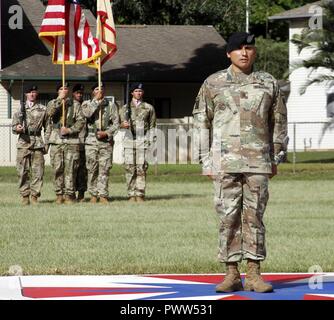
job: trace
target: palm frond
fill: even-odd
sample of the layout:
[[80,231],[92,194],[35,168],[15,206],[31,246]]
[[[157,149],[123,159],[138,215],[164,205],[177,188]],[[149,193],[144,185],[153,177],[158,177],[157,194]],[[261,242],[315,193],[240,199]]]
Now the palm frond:
[[322,74],[324,75],[320,75],[312,79],[308,79],[305,83],[300,89],[299,91],[302,96],[306,91],[308,87],[314,84],[317,84],[325,82],[333,81],[334,79],[334,75],[326,75]]
[[[290,41],[297,46],[298,54],[300,54],[305,49],[309,50],[313,53],[310,58],[296,62],[290,66],[289,74],[300,68],[305,68],[310,71],[307,80],[300,90],[300,94],[304,94],[309,86],[313,84],[334,80],[334,6],[334,0],[324,0],[320,3],[324,10],[324,23],[322,29],[315,29],[305,28],[300,35],[295,35]],[[324,68],[333,73],[333,75],[321,74],[311,78],[312,74],[320,68]]]

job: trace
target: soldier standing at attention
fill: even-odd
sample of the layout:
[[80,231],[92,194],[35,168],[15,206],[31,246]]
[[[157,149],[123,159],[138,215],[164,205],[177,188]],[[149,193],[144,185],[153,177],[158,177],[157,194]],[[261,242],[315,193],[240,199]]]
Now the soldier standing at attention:
[[102,83],[100,91],[97,83],[92,88],[92,100],[83,101],[82,108],[83,113],[87,120],[87,126],[88,134],[85,140],[86,164],[88,172],[88,191],[91,196],[90,203],[97,203],[98,199],[104,204],[109,203],[109,192],[108,188],[109,172],[112,167],[113,151],[114,142],[113,137],[119,128],[119,123],[118,108],[116,103],[108,101],[104,96],[104,87]]
[[153,106],[143,101],[144,91],[143,84],[139,83],[135,83],[131,87],[130,91],[132,98],[130,105],[125,104],[120,110],[121,129],[127,129],[123,142],[124,142],[124,150],[125,174],[127,185],[129,201],[134,202],[134,201],[141,202],[145,201],[146,178],[146,174],[148,167],[146,152],[155,138],[154,132],[156,125],[156,114]]
[[[14,134],[18,134],[16,166],[19,179],[19,188],[22,198],[22,202],[25,206],[30,204],[30,194],[31,196],[31,201],[34,205],[38,203],[38,199],[41,195],[41,189],[43,184],[44,166],[44,155],[46,152],[46,148],[41,135],[42,128],[46,132],[47,120],[47,112],[45,106],[37,103],[38,91],[37,86],[28,86],[25,92],[26,102],[22,101],[21,109],[13,115],[12,130]],[[30,177],[30,171],[31,173],[31,180]]]
[[[271,284],[264,282],[260,273],[260,262],[266,258],[265,239],[265,228],[263,222],[263,217],[268,199],[268,180],[276,174],[279,154],[284,148],[284,143],[287,133],[287,110],[276,80],[270,74],[260,71],[254,71],[253,67],[256,57],[255,36],[244,32],[239,32],[231,35],[227,45],[227,55],[230,59],[232,64],[228,69],[218,72],[208,77],[204,82],[197,97],[193,112],[195,129],[197,133],[196,137],[200,139],[200,158],[203,168],[203,174],[211,177],[214,181],[215,193],[214,201],[216,210],[220,218],[219,237],[219,261],[226,264],[226,275],[223,282],[216,286],[216,292],[229,292],[241,290],[261,292],[269,292],[273,290]],[[247,273],[243,287],[237,264],[243,259],[247,260]],[[212,141],[211,146],[207,138],[212,129]]]
[[[84,202],[84,195],[87,188],[87,170],[86,166],[85,147],[84,142],[87,131],[86,118],[85,120],[85,124],[83,128],[79,134],[79,164],[77,177],[76,182],[76,189],[78,192],[77,198],[78,202]],[[73,88],[72,93],[74,106],[81,109],[81,105],[83,102],[84,86],[81,84],[76,84]]]
[[[51,146],[50,151],[50,155],[51,165],[53,169],[54,177],[54,185],[57,198],[55,203],[60,204],[64,203],[69,204],[74,203],[75,197],[76,185],[75,187],[79,163],[79,135],[85,124],[85,120],[81,112],[80,104],[72,101],[68,96],[69,92],[69,86],[66,82],[64,88],[61,83],[57,87],[58,97],[48,103],[49,128],[48,130],[50,135],[49,142]],[[65,112],[63,116],[63,101],[65,101]]]

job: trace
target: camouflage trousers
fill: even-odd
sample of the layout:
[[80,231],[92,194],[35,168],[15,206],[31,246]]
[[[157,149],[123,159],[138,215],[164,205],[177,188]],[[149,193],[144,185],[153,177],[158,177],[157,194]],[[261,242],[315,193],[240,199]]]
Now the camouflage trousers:
[[44,154],[43,150],[39,149],[35,150],[30,150],[22,148],[17,149],[16,167],[19,180],[19,187],[20,195],[23,197],[31,195],[36,197],[40,197],[41,193],[41,189],[43,184],[44,168],[45,161],[44,160]]
[[125,178],[126,178],[128,197],[141,196],[145,196],[146,182],[146,174],[148,167],[148,163],[145,156],[146,151],[145,149],[125,148],[124,151],[124,158]]
[[79,164],[77,177],[76,182],[76,190],[80,192],[84,192],[87,191],[87,176],[86,159],[85,150],[84,146],[80,146],[79,160]]
[[113,145],[106,143],[99,143],[95,145],[85,145],[86,165],[88,174],[88,178],[87,182],[88,186],[88,191],[92,196],[107,197],[109,196],[108,184],[109,182],[109,172],[112,167],[113,149]]
[[76,179],[78,170],[79,162],[79,144],[58,144],[60,145],[52,144],[50,150],[50,155],[51,165],[53,169],[54,177],[54,188],[56,195],[65,195],[74,196],[76,189]]
[[243,259],[264,260],[266,256],[265,239],[265,227],[263,223],[263,215],[269,198],[268,187],[268,174],[241,173],[242,174],[225,174],[221,176],[214,181],[215,195],[214,199],[215,207],[219,217],[220,222],[219,231],[219,250],[218,259],[222,262],[238,262]]

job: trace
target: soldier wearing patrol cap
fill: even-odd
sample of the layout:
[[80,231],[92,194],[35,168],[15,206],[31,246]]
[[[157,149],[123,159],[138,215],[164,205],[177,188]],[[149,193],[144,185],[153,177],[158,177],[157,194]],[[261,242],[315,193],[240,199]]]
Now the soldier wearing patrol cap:
[[[50,155],[51,165],[53,169],[54,177],[54,185],[56,196],[56,203],[59,204],[65,203],[70,204],[74,203],[76,187],[75,186],[79,163],[79,135],[85,124],[85,120],[81,112],[80,103],[75,102],[68,97],[69,93],[69,84],[65,82],[65,86],[58,84],[57,87],[58,97],[50,101],[47,107],[49,118],[49,133]],[[65,104],[65,108],[63,108],[63,101]]]
[[82,105],[83,114],[87,120],[87,133],[85,141],[86,163],[88,174],[88,191],[91,196],[90,202],[95,203],[99,202],[105,204],[109,203],[109,192],[108,187],[109,175],[112,165],[114,140],[113,138],[119,128],[119,124],[118,107],[116,103],[108,101],[105,97],[104,85],[102,84],[100,89],[98,82],[92,86],[92,99],[84,101]]
[[[276,79],[266,72],[252,70],[256,55],[255,36],[245,32],[238,32],[231,35],[227,44],[227,55],[230,59],[232,64],[228,69],[220,71],[208,77],[204,82],[197,96],[193,112],[194,119],[195,137],[200,139],[200,148],[199,152],[204,174],[212,178],[214,182],[215,193],[214,200],[216,210],[220,219],[219,236],[219,260],[226,265],[226,275],[223,282],[216,286],[216,292],[229,292],[243,290],[261,292],[271,292],[274,288],[269,284],[264,282],[260,274],[260,262],[266,258],[265,239],[265,228],[263,222],[263,217],[269,195],[268,190],[268,180],[277,173],[278,156],[284,148],[287,135],[287,110]],[[243,259],[247,260],[247,273],[243,287],[241,280],[238,265]],[[207,138],[212,130],[212,142]]]
[[144,91],[144,87],[142,83],[134,83],[131,87],[130,92],[132,97],[130,105],[125,104],[120,110],[121,128],[126,129],[123,142],[124,146],[124,164],[126,173],[125,174],[127,185],[129,201],[143,202],[145,200],[146,178],[146,173],[148,168],[147,155],[147,150],[151,146],[155,139],[156,117],[154,107],[150,104],[143,101]]
[[[83,128],[79,134],[79,164],[77,176],[76,181],[76,189],[78,192],[77,198],[78,202],[84,202],[84,195],[87,190],[87,170],[86,166],[85,147],[85,138],[87,131],[86,117],[85,119],[85,124]],[[78,105],[77,107],[81,109],[81,106],[83,102],[84,86],[79,83],[74,85],[72,90],[73,104]]]
[[26,99],[25,103],[23,100],[20,110],[13,115],[12,126],[12,130],[14,134],[18,134],[16,166],[19,179],[19,188],[22,199],[22,203],[25,205],[30,205],[30,195],[31,197],[31,203],[36,204],[41,194],[41,189],[43,184],[44,166],[44,155],[46,152],[46,144],[44,142],[41,134],[42,130],[46,131],[47,123],[47,114],[45,106],[37,102],[38,94],[38,89],[36,85],[31,85],[26,87],[24,92]]

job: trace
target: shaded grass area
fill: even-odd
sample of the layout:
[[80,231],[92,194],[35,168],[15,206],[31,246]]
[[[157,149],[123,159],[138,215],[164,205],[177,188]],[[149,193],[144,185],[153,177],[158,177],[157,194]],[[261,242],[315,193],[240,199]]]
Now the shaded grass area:
[[[155,182],[172,182],[176,183],[183,182],[204,182],[208,180],[208,178],[201,175],[201,166],[197,164],[175,164],[173,165],[168,164],[159,166],[150,165],[148,171],[149,180]],[[278,174],[274,179],[281,180],[317,180],[319,179],[330,180],[334,179],[334,162],[332,163],[299,163],[295,165],[291,163],[284,163],[279,166]],[[0,167],[0,183],[6,182],[17,183],[16,169],[13,167]],[[124,170],[122,165],[115,164],[110,172],[110,183],[125,183]],[[52,181],[52,171],[50,166],[46,166],[45,172],[44,181],[48,182]]]
[[[160,182],[168,181],[172,182],[187,181],[204,181],[208,178],[201,176],[201,166],[196,164],[179,164],[171,165],[165,164],[167,165],[157,165],[159,166],[150,165],[148,171],[148,175],[150,180]],[[5,182],[17,183],[17,176],[15,167],[0,167],[0,183]],[[114,164],[110,172],[110,181],[116,183],[121,182],[125,183],[124,170],[123,166],[118,164]],[[44,181],[52,181],[52,170],[50,166],[46,166],[44,178]]]

